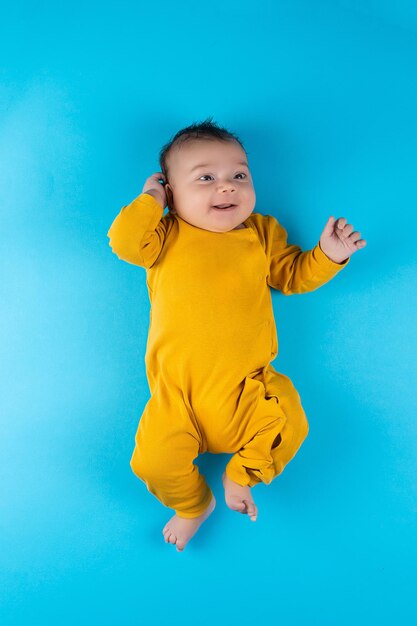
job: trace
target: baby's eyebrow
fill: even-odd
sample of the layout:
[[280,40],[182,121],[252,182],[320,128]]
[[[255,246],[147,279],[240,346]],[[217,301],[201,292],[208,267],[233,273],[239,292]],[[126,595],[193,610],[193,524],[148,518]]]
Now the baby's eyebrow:
[[[200,164],[195,166],[190,170],[190,173],[200,168],[204,168],[212,166],[209,164]],[[239,165],[249,167],[247,162],[245,161],[237,163],[237,165]]]

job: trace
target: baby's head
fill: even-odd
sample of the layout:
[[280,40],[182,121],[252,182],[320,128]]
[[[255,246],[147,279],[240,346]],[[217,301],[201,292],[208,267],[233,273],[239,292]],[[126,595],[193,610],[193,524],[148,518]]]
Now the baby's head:
[[[166,181],[167,204],[170,212],[177,214],[180,218],[196,227],[215,232],[226,232],[239,227],[251,214],[255,206],[256,198],[249,167],[246,151],[237,136],[209,120],[181,129],[160,151],[160,166]],[[223,209],[216,206],[232,204],[231,208]]]

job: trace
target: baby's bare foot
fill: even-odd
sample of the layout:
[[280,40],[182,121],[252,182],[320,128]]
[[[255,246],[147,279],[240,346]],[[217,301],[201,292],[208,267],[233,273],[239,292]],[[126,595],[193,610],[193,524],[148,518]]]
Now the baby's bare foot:
[[185,518],[175,514],[168,522],[165,526],[162,532],[166,543],[176,544],[177,551],[182,551],[187,543],[197,531],[202,523],[206,520],[215,508],[216,502],[214,494],[208,507],[200,516],[193,518]]
[[251,521],[256,521],[258,512],[257,508],[253,500],[249,486],[243,486],[230,479],[224,471],[222,478],[225,491],[225,496],[226,504],[233,510],[249,515]]

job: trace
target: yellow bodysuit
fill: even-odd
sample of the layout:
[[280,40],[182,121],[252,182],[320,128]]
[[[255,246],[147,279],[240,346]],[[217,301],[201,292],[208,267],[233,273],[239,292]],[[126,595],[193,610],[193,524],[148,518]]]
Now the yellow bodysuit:
[[146,281],[151,305],[149,329],[145,358],[146,371],[151,394],[140,419],[135,439],[135,446],[130,463],[133,471],[162,503],[183,517],[200,516],[210,503],[212,491],[192,460],[204,452],[233,454],[226,466],[227,476],[241,485],[269,484],[293,457],[308,433],[308,423],[297,391],[289,378],[272,367],[270,363],[279,353],[270,287],[277,289],[286,295],[313,291],[331,279],[351,260],[336,264],[325,255],[318,244],[311,250],[303,252],[299,246],[287,244],[287,232],[273,216],[252,213],[243,223],[244,227],[221,233],[209,231],[193,226],[175,214],[163,215],[164,210],[150,194],[142,193],[118,214],[108,232],[109,244],[118,258],[146,269]]

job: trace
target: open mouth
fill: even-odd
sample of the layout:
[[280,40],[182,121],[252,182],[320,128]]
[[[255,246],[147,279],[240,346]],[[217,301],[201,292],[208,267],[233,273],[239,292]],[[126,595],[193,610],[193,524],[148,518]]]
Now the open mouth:
[[237,206],[238,205],[232,204],[222,204],[220,205],[214,205],[213,208],[224,211],[229,210],[231,210]]

